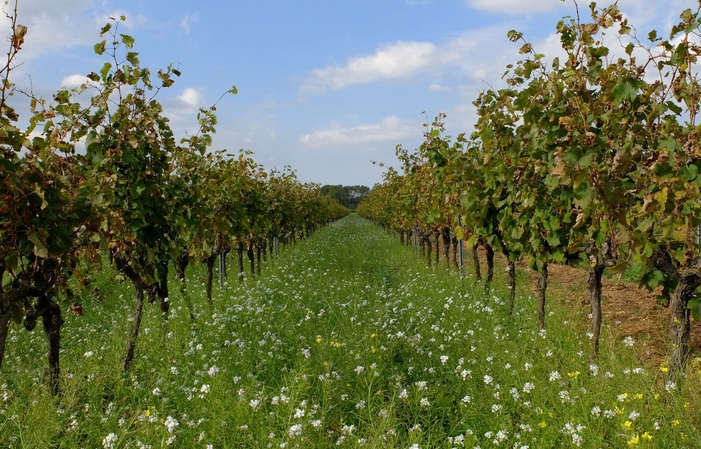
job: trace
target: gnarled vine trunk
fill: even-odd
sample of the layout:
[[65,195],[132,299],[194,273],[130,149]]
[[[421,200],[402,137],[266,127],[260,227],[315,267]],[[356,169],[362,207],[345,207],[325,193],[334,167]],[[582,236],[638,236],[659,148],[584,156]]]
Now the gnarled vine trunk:
[[481,270],[478,252],[478,244],[474,244],[472,247],[471,251],[475,272],[475,276],[477,281],[480,282],[482,281]]
[[60,338],[61,340],[60,330],[65,321],[62,319],[60,307],[52,300],[44,296],[39,299],[37,307],[42,309],[42,315],[43,326],[48,342],[49,380],[53,396],[59,395],[60,365]]
[[135,277],[129,276],[136,290],[135,297],[136,300],[132,328],[127,341],[127,345],[122,364],[122,367],[124,371],[128,370],[133,360],[142,317],[144,296],[144,284],[138,276]]
[[489,289],[490,286],[493,279],[494,271],[494,251],[491,245],[483,238],[481,238],[481,244],[485,249],[486,253],[487,271],[487,276],[485,284],[485,291]]
[[256,273],[255,272],[255,264],[254,251],[252,242],[248,242],[247,249],[247,256],[249,260],[250,266],[251,277],[254,277]]
[[446,267],[450,269],[450,257],[451,235],[450,228],[444,226],[441,231],[443,247],[444,249],[444,255],[446,263]]
[[9,322],[10,324],[12,314],[9,308],[0,310],[0,368],[2,368],[2,363],[4,358],[7,338],[9,331]]
[[546,298],[546,294],[548,283],[548,264],[544,262],[539,272],[536,294],[538,303],[538,322],[540,330],[545,328],[545,314]]
[[602,276],[606,267],[614,266],[616,261],[616,256],[610,236],[599,248],[593,240],[589,241],[585,250],[589,263],[589,267],[587,273],[587,282],[592,318],[592,340],[589,359],[590,363],[595,363],[598,358],[600,335],[602,320],[602,310],[601,306],[602,292]]
[[681,268],[677,269],[669,253],[663,250],[656,250],[652,257],[653,264],[669,278],[677,281],[677,285],[670,299],[671,316],[670,327],[669,379],[675,382],[681,378],[685,369],[689,354],[689,340],[691,331],[689,301],[693,298],[697,288],[701,285],[701,257],[690,257]]
[[203,261],[207,270],[206,286],[206,290],[207,298],[210,308],[213,306],[212,293],[213,275],[214,267],[217,255],[213,254],[203,259]]
[[194,323],[195,319],[193,305],[187,290],[186,275],[186,271],[190,260],[188,251],[184,249],[180,254],[175,262],[176,276],[179,282],[179,289],[186,305],[191,323]]

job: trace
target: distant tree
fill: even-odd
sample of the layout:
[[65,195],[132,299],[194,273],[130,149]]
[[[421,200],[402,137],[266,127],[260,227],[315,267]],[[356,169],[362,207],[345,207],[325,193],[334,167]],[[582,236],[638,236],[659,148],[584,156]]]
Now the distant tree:
[[351,186],[335,185],[325,185],[321,187],[321,194],[332,197],[342,205],[350,209],[355,209],[362,199],[366,198],[369,193],[370,189],[369,187],[360,185]]

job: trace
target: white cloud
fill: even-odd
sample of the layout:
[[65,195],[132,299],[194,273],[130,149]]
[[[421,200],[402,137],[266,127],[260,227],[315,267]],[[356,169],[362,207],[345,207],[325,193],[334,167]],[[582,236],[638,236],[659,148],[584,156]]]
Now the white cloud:
[[[29,61],[43,54],[79,45],[91,45],[99,40],[99,30],[109,21],[109,17],[118,18],[123,15],[127,16],[127,21],[119,25],[122,30],[130,30],[141,25],[147,21],[143,15],[132,15],[122,10],[107,10],[103,8],[107,5],[99,2],[96,6],[94,0],[63,0],[59,1],[35,0],[20,0],[17,15],[17,23],[27,26],[28,30],[24,44],[18,56],[18,62]],[[0,12],[0,33],[3,38],[9,34],[11,24],[4,14]],[[11,12],[9,5],[4,11]]]
[[452,89],[451,87],[442,85],[441,84],[437,84],[433,83],[435,84],[431,84],[428,88],[429,91],[434,92],[440,92],[451,91]]
[[[513,15],[540,13],[554,10],[563,7],[563,0],[466,0],[466,3],[473,8],[495,13],[499,13]],[[565,4],[571,8],[570,2]]]
[[186,34],[190,34],[191,29],[191,25],[193,22],[197,22],[199,19],[199,14],[197,13],[191,14],[186,12],[181,20],[181,26],[185,32]]
[[74,74],[64,78],[61,82],[61,87],[71,88],[78,87],[84,84],[90,84],[91,82],[86,76],[78,74]]
[[464,60],[467,52],[476,45],[473,39],[466,35],[450,40],[440,46],[430,42],[412,42],[400,41],[382,46],[373,55],[353,57],[343,66],[330,66],[312,71],[312,75],[303,85],[301,90],[305,92],[322,93],[328,90],[337,90],[352,85],[392,79],[413,77],[419,74],[439,71],[447,66],[458,65]]
[[413,135],[417,135],[421,133],[420,124],[405,120],[394,116],[386,118],[375,124],[346,128],[338,127],[326,130],[319,131],[309,134],[304,134],[300,136],[300,142],[303,147],[312,148],[332,148],[364,145],[379,142],[394,142],[396,143]]
[[204,99],[202,95],[194,88],[186,88],[182,93],[182,94],[177,97],[180,102],[182,107],[186,110],[191,111],[197,110],[204,105]]

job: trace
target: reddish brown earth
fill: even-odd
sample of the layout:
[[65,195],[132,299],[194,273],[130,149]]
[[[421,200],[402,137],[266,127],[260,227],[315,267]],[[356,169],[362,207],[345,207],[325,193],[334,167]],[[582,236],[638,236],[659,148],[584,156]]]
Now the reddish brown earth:
[[[602,280],[603,292],[602,304],[603,318],[603,325],[608,327],[614,338],[621,339],[631,335],[636,341],[635,348],[637,355],[651,366],[659,365],[666,357],[670,318],[670,308],[659,305],[656,299],[657,293],[649,291],[625,280],[619,275],[612,278],[606,277]],[[578,308],[587,315],[590,310],[586,280],[586,270],[566,265],[550,265],[549,270],[548,300],[560,301]],[[692,319],[690,348],[693,353],[701,352],[701,323]],[[504,260],[502,254],[496,254],[495,261],[496,282],[503,282],[499,275],[503,270]],[[530,274],[532,291],[535,292],[537,274],[524,265],[519,267]],[[466,271],[473,273],[472,259],[466,251],[465,258]],[[479,252],[483,278],[486,274],[486,262],[481,247]],[[442,255],[440,265],[446,264]]]

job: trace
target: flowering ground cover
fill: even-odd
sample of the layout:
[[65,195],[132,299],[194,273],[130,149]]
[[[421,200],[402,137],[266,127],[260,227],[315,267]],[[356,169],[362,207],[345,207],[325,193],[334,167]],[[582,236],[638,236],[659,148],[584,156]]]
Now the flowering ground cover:
[[118,281],[116,272],[105,270],[95,275],[100,294],[83,302],[83,316],[66,314],[62,345],[62,397],[54,400],[44,379],[46,342],[43,334],[13,326],[0,379],[0,448],[323,448],[440,448],[699,447],[701,360],[693,358],[682,385],[664,382],[664,366],[650,366],[634,357],[634,338],[613,339],[605,330],[600,361],[589,364],[586,314],[560,304],[552,297],[546,331],[538,331],[534,300],[526,289],[518,297],[514,315],[508,316],[498,276],[491,292],[443,267],[428,269],[409,250],[365,220],[352,214],[268,261],[261,276],[240,283],[231,277],[228,285],[215,291],[213,310],[207,305],[202,268],[193,269],[188,280],[197,315],[193,325],[178,292],[172,291],[172,317],[164,325],[157,306],[147,307],[133,367],[126,375],[120,369],[133,301],[130,284]]

